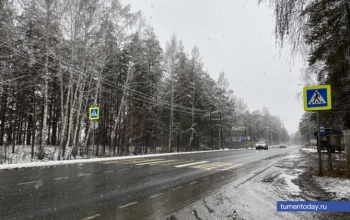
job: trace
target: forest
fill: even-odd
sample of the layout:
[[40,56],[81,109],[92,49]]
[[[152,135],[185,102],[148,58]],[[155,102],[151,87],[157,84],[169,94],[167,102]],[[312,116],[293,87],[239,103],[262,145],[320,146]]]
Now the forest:
[[[349,106],[350,94],[350,79],[349,75],[350,63],[350,9],[348,0],[322,0],[318,1],[300,0],[292,0],[288,1],[282,0],[257,0],[261,3],[268,2],[275,12],[275,31],[276,41],[279,46],[291,45],[291,54],[293,58],[300,56],[305,60],[305,67],[300,77],[305,86],[325,85],[326,84],[331,85],[332,99],[332,109],[328,111],[320,111],[321,124],[327,128],[331,128],[339,130],[350,129],[350,110]],[[299,139],[303,142],[309,142],[310,138],[314,138],[313,133],[316,129],[316,114],[313,112],[305,112],[299,123]]]
[[[30,149],[26,155],[33,160],[54,159],[62,160],[83,157],[121,156],[154,153],[208,150],[228,148],[241,136],[248,136],[254,141],[267,139],[273,143],[286,142],[290,137],[282,121],[278,116],[272,115],[266,107],[250,112],[245,101],[235,95],[229,84],[224,71],[220,72],[218,79],[212,79],[209,72],[205,70],[198,47],[194,45],[188,54],[179,37],[174,32],[163,49],[152,27],[143,16],[141,11],[133,12],[131,6],[118,0],[0,0],[0,7],[0,163],[13,163],[9,155],[20,154],[23,149]],[[93,134],[88,112],[89,107],[99,107],[99,125]],[[233,69],[225,71],[231,74],[239,74]]]

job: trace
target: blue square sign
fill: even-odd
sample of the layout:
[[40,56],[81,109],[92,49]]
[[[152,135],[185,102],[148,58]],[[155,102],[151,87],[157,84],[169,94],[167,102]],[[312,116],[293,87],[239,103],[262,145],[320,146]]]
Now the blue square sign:
[[95,120],[99,119],[99,107],[91,107],[93,108],[89,108],[89,119],[91,120]]
[[304,89],[304,110],[306,111],[321,110],[327,110],[331,109],[331,90],[330,85],[324,85],[320,86],[306,87]]

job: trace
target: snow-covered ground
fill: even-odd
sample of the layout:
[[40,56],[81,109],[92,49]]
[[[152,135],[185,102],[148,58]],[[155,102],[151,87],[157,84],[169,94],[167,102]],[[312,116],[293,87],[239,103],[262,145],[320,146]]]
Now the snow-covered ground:
[[337,178],[329,177],[325,177],[313,176],[313,178],[318,186],[325,190],[327,192],[332,193],[335,195],[335,199],[338,200],[345,200],[349,201],[350,199],[350,180],[348,179]]

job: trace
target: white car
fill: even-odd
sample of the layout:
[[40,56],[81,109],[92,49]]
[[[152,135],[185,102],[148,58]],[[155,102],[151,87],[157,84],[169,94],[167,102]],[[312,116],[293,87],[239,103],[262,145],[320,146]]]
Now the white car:
[[263,141],[260,141],[256,143],[256,150],[258,150],[263,149],[268,150],[268,146],[267,142]]

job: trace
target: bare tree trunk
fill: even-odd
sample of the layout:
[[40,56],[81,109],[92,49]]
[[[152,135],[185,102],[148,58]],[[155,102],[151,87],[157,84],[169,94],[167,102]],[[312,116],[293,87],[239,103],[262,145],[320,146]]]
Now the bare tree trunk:
[[174,94],[174,80],[172,80],[172,87],[171,98],[170,115],[169,136],[169,152],[172,152],[172,136],[173,120],[173,110]]
[[112,130],[111,141],[111,143],[113,143],[115,138],[116,132],[115,134],[116,130],[119,120],[122,108],[124,104],[124,99],[126,91],[126,89],[128,85],[129,78],[131,74],[131,69],[133,68],[131,64],[130,63],[129,68],[127,74],[126,82],[125,82],[123,90],[122,98],[121,103],[119,107],[118,113],[114,123],[114,126]]
[[43,108],[44,108],[43,115],[43,123],[41,135],[41,142],[39,148],[39,152],[38,159],[43,159],[44,157],[44,146],[46,141],[45,140],[47,130],[46,127],[47,123],[48,107],[47,100],[48,102],[48,94],[49,74],[48,66],[49,64],[49,32],[50,34],[49,28],[51,20],[49,19],[51,19],[52,7],[53,2],[49,1],[46,1],[46,24],[45,45],[45,53],[44,74],[44,87]]

